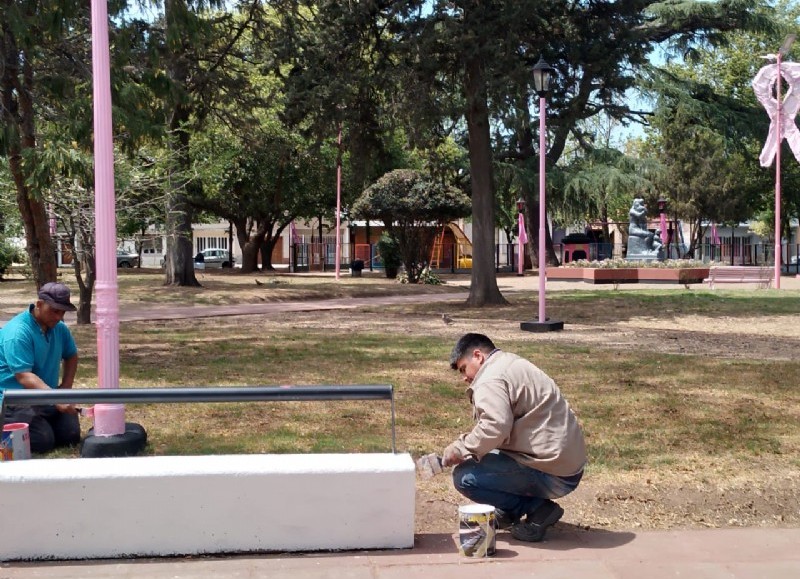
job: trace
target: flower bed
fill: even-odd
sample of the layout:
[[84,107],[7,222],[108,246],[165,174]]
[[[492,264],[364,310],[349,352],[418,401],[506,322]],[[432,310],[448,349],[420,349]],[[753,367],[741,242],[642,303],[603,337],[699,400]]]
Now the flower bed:
[[662,262],[627,262],[623,260],[610,260],[589,262],[581,260],[566,265],[562,267],[548,268],[547,273],[548,280],[571,280],[597,284],[610,283],[673,283],[688,284],[701,283],[709,275],[709,266],[696,261],[680,260],[669,260]]

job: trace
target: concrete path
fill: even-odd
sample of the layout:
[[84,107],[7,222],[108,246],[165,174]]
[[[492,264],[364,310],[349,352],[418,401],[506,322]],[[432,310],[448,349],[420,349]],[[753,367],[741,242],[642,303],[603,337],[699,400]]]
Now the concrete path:
[[522,544],[505,533],[499,534],[496,557],[484,559],[471,559],[458,555],[452,536],[440,534],[417,535],[415,547],[411,550],[211,557],[0,564],[0,579],[133,578],[242,578],[309,579],[475,579],[531,577],[542,579],[654,579],[677,577],[697,579],[797,579],[800,575],[800,529],[733,529],[655,532],[585,531],[566,525],[556,525],[542,544]]
[[[447,284],[464,290],[450,293],[434,294],[372,296],[368,297],[257,303],[249,304],[170,306],[127,306],[120,309],[120,321],[161,320],[240,315],[254,315],[276,313],[346,309],[353,309],[361,307],[426,302],[464,302],[469,296],[470,276],[454,276]],[[547,292],[590,290],[625,291],[648,289],[687,291],[682,284],[620,284],[617,289],[610,284],[588,284],[583,282],[557,281],[547,283]],[[504,295],[526,292],[538,293],[538,275],[528,274],[524,276],[508,275],[498,277],[498,286]],[[781,284],[783,290],[800,290],[800,278],[783,276]],[[751,289],[758,292],[757,284],[733,284],[722,289]],[[66,323],[72,323],[75,314],[68,313]],[[707,291],[707,286],[693,286]]]

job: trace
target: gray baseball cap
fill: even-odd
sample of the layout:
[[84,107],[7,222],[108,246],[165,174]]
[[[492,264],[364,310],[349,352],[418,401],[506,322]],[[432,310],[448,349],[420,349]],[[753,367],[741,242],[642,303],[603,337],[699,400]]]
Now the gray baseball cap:
[[44,301],[53,308],[64,311],[76,311],[77,308],[70,302],[70,290],[66,285],[56,282],[50,282],[43,285],[38,292],[38,298]]

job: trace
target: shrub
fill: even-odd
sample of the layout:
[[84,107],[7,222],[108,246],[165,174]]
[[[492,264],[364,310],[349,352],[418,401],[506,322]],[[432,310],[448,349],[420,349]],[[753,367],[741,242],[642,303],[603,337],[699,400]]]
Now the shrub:
[[13,263],[21,261],[18,249],[6,240],[0,240],[0,278],[9,266],[10,267]]
[[[418,284],[433,285],[441,285],[445,283],[439,276],[426,267],[421,273],[417,282]],[[405,284],[410,283],[406,272],[405,271],[398,275],[397,282]]]

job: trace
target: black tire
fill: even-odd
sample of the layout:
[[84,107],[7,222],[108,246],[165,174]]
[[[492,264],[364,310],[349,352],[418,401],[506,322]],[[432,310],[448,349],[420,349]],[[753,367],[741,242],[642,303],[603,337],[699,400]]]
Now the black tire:
[[147,435],[145,429],[139,424],[126,422],[125,434],[110,436],[93,436],[93,427],[88,433],[81,446],[81,457],[86,458],[121,457],[137,455],[146,447]]
[[132,266],[133,265],[129,262],[127,261],[123,261],[118,263],[118,268],[131,268]]
[[226,262],[228,261],[224,262],[223,262],[221,267],[224,268],[230,268],[231,266],[230,262]]

